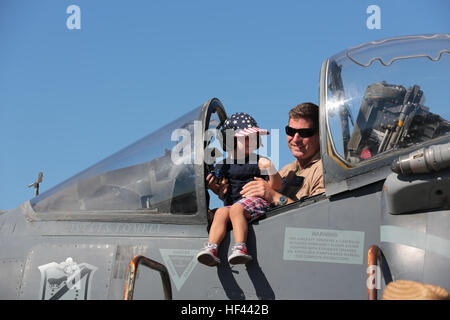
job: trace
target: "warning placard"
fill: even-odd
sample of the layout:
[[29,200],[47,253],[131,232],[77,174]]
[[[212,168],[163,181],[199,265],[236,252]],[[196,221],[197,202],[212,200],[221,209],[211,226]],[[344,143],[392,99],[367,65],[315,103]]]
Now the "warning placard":
[[339,230],[304,228],[286,228],[285,232],[283,260],[289,260],[322,262],[335,263],[358,264],[363,264],[364,232],[357,231]]

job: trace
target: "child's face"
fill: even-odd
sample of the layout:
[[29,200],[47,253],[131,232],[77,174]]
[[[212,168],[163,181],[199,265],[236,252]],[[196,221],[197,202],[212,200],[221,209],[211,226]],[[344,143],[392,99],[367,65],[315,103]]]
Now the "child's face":
[[253,151],[257,149],[257,140],[258,136],[255,134],[250,135],[252,136],[238,137],[237,136],[236,148],[237,154],[240,155],[244,155],[246,156],[253,152]]

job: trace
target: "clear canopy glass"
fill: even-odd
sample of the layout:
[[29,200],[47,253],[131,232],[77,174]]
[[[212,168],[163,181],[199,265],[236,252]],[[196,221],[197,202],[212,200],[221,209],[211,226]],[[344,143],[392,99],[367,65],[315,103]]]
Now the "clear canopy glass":
[[428,36],[411,36],[368,43],[345,51],[330,58],[328,62],[326,108],[327,119],[334,150],[343,161],[352,166],[379,156],[393,150],[401,149],[450,134],[449,86],[450,82],[450,34],[441,34]]
[[[172,151],[180,142],[180,138],[173,139],[173,133],[179,128],[194,138],[194,129],[199,122],[202,107],[198,107],[149,135],[40,195],[30,201],[33,208],[36,212],[61,212],[116,211],[138,210],[151,213],[196,214],[197,210],[197,198],[195,176],[194,152],[188,155],[189,161],[173,161]],[[194,139],[183,142],[190,145],[190,150],[194,151]]]

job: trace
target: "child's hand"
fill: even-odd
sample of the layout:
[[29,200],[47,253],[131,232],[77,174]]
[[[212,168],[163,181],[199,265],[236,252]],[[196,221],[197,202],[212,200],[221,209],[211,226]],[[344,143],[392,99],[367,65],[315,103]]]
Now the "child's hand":
[[269,159],[261,157],[258,162],[258,166],[261,172],[261,174],[266,175],[273,175],[277,173],[277,171],[273,164]]
[[258,166],[260,170],[267,169],[272,165],[271,161],[269,159],[261,157],[258,162]]

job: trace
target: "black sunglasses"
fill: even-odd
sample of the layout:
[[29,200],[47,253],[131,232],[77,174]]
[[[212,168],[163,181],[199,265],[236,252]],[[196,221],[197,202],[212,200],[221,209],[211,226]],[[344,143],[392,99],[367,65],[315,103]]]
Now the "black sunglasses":
[[297,133],[301,136],[299,137],[305,138],[310,137],[317,133],[317,130],[313,128],[308,128],[296,129],[289,126],[286,126],[285,128],[286,134],[293,137]]

